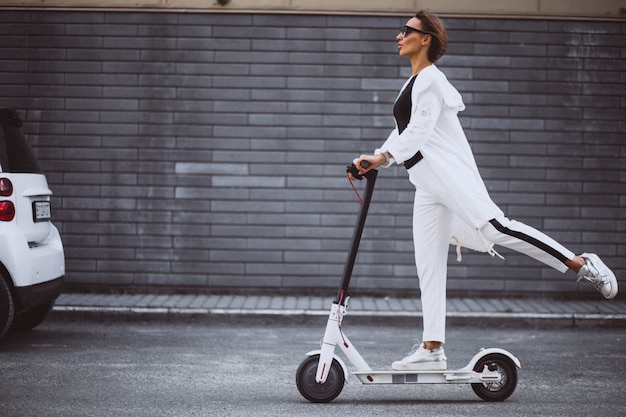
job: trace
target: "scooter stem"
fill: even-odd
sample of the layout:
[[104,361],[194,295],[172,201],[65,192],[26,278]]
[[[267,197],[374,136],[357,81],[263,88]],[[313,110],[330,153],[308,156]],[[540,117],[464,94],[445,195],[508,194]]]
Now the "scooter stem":
[[365,223],[375,184],[378,173],[378,171],[374,169],[362,175],[367,179],[366,189],[363,197],[363,201],[359,212],[348,257],[345,265],[340,289],[336,297],[335,303],[341,305],[345,305],[345,300],[349,285],[360,242]]

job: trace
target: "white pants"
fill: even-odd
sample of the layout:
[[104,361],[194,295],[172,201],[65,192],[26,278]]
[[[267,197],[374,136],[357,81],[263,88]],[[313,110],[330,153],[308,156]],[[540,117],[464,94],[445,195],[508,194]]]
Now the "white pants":
[[[415,258],[420,285],[423,316],[423,341],[436,341],[445,342],[446,295],[447,263],[452,225],[454,213],[450,207],[456,207],[457,201],[446,202],[441,193],[434,194],[426,188],[416,185],[413,218],[413,237],[415,248]],[[562,272],[568,271],[565,261],[574,258],[573,253],[546,235],[531,227],[519,222],[500,217],[489,222],[479,230],[485,239],[497,245],[503,246],[528,255]]]

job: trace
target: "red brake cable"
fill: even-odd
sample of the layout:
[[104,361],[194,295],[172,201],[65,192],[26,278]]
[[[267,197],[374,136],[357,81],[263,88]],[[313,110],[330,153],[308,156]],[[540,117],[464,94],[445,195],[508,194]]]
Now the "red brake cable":
[[357,196],[358,199],[360,204],[362,205],[363,204],[363,200],[357,190],[351,178],[350,177],[349,173],[347,173],[347,177],[349,181],[352,188]]

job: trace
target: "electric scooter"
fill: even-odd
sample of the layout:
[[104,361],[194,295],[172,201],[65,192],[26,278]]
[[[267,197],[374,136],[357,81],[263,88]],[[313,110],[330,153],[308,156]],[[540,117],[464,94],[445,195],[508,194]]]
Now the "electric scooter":
[[[517,384],[517,368],[522,368],[519,360],[508,351],[498,348],[481,349],[471,359],[465,367],[454,370],[428,371],[410,371],[372,370],[342,330],[342,321],[347,312],[349,297],[347,293],[377,175],[378,170],[370,170],[361,176],[353,163],[347,170],[357,179],[366,178],[367,182],[344,271],[340,289],[332,305],[320,349],[306,353],[307,358],[300,364],[296,374],[296,385],[302,396],[312,402],[323,403],[332,401],[341,393],[348,373],[346,363],[334,353],[337,345],[356,369],[353,373],[362,384],[470,384],[474,392],[484,401],[503,401],[513,393]],[[363,161],[360,166],[367,168],[367,162]]]

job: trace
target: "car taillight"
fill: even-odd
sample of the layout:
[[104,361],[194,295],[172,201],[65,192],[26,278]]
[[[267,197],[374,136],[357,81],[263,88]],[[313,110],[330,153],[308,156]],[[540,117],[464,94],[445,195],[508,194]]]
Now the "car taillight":
[[13,186],[11,182],[8,178],[0,178],[0,196],[5,196],[3,197],[11,196],[13,193]]
[[0,221],[11,221],[14,219],[15,215],[15,207],[12,201],[0,201]]

